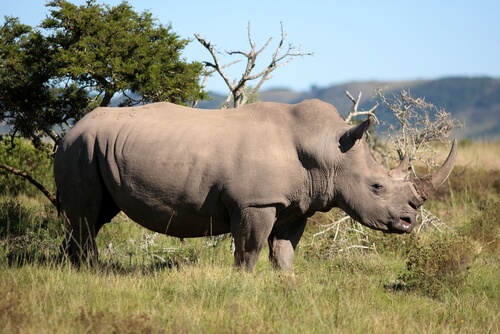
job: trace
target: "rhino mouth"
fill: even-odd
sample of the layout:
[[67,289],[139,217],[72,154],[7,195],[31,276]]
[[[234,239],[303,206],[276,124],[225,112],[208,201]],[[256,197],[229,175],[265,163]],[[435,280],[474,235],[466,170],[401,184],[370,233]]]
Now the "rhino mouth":
[[407,233],[411,233],[414,228],[415,224],[413,222],[414,220],[410,217],[401,217],[400,219],[396,221],[391,224],[388,232],[391,233],[396,233],[400,234]]

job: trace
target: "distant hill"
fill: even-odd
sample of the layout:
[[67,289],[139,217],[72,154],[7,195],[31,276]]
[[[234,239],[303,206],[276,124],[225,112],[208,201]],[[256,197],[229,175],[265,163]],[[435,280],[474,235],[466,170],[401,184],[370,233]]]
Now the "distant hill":
[[[480,139],[487,139],[500,138],[500,79],[485,77],[455,77],[435,80],[422,80],[387,82],[353,82],[321,88],[314,88],[304,92],[298,92],[285,89],[273,89],[261,91],[259,95],[259,100],[287,103],[296,103],[306,99],[317,98],[335,105],[342,115],[346,115],[351,107],[351,102],[345,94],[346,90],[356,97],[362,91],[362,97],[359,109],[369,109],[374,105],[373,94],[376,87],[386,87],[386,96],[390,96],[394,93],[398,93],[403,89],[409,90],[414,97],[425,97],[425,100],[451,113],[453,117],[465,123],[466,128],[460,131],[459,136],[463,138]],[[224,100],[225,96],[214,94],[212,101],[204,101],[199,103],[199,108],[218,108]],[[385,111],[379,107],[378,113],[382,118]]]
[[[369,110],[374,104],[372,97],[376,87],[386,87],[386,95],[391,97],[393,93],[399,93],[403,88],[410,91],[413,97],[425,97],[426,101],[443,108],[451,113],[453,117],[465,123],[466,127],[457,134],[462,138],[479,139],[500,139],[500,79],[485,77],[454,77],[435,80],[422,80],[387,82],[377,82],[373,81],[345,83],[322,88],[315,87],[303,92],[293,91],[285,88],[264,90],[259,93],[259,100],[287,103],[297,103],[306,99],[317,98],[330,103],[337,107],[340,113],[345,116],[351,107],[351,102],[345,95],[346,90],[356,97],[362,91],[362,97],[359,109]],[[198,108],[220,108],[226,96],[212,94],[212,101],[202,101],[198,104]],[[4,123],[0,123],[0,134],[5,133],[9,130]],[[380,107],[377,112],[380,118],[384,118],[384,110]]]

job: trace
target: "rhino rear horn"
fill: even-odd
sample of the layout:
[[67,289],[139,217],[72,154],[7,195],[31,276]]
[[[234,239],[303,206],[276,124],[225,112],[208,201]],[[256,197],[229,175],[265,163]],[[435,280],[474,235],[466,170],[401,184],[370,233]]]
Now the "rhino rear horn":
[[340,139],[340,148],[343,153],[351,149],[357,141],[361,139],[366,131],[372,126],[374,122],[374,118],[370,115],[367,120],[356,126],[348,130],[344,133]]
[[409,155],[405,154],[398,167],[397,167],[389,172],[389,174],[393,179],[398,180],[406,180],[408,177],[409,159]]

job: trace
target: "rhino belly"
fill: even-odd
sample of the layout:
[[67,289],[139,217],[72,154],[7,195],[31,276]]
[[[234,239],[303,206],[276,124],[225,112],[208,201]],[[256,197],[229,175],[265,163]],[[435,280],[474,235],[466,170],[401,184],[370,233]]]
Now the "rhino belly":
[[152,231],[180,238],[201,237],[224,234],[230,232],[230,226],[228,220],[218,217],[209,217],[198,214],[194,212],[184,211],[177,211],[170,208],[151,208],[146,211],[135,208],[129,208],[129,204],[121,207],[122,211],[131,219],[142,226]]

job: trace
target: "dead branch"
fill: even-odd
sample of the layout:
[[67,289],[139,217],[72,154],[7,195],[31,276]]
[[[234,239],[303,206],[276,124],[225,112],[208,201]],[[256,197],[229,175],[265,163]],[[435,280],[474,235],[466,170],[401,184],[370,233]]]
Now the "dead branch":
[[336,232],[334,237],[333,240],[334,242],[337,238],[340,225],[340,224],[349,219],[352,219],[348,216],[346,215],[341,218],[338,219],[332,223],[327,225],[323,230],[312,235],[312,243],[313,243],[315,238],[326,233],[334,228],[336,228]]
[[53,205],[57,207],[57,201],[55,197],[41,184],[28,174],[27,172],[16,169],[9,166],[5,164],[0,164],[0,168],[4,169],[14,174],[22,177],[29,181],[32,184],[38,188],[49,200]]
[[[239,80],[231,81],[228,76],[222,70],[242,60],[237,60],[225,65],[221,65],[218,56],[219,52],[215,49],[213,45],[202,38],[199,34],[195,34],[195,38],[208,50],[212,57],[213,62],[204,62],[205,66],[213,68],[223,79],[229,89],[228,99],[226,99],[225,106],[227,106],[232,96],[234,107],[238,107],[244,105],[248,101],[248,97],[255,93],[260,89],[264,82],[272,78],[270,74],[276,69],[287,64],[297,57],[312,56],[314,53],[301,53],[300,47],[296,50],[292,44],[288,44],[287,50],[283,52],[283,48],[287,35],[281,23],[281,38],[269,64],[263,69],[255,74],[251,74],[255,67],[257,58],[269,46],[272,41],[272,36],[258,51],[251,35],[251,26],[248,22],[247,36],[250,47],[250,52],[244,52],[239,50],[229,51],[225,53],[231,56],[238,55],[243,56],[246,60],[246,64],[245,69]],[[249,81],[257,80],[260,79],[256,85],[247,92],[246,88]]]
[[346,94],[351,101],[352,101],[353,105],[351,109],[345,119],[346,123],[350,123],[351,122],[353,117],[364,115],[369,115],[373,117],[376,121],[378,124],[378,120],[375,114],[375,112],[378,106],[379,106],[378,101],[370,110],[366,111],[363,110],[359,111],[358,110],[359,105],[362,94],[362,92],[359,92],[357,99],[353,99],[355,98],[347,91],[346,90]]
[[420,233],[427,230],[434,228],[440,232],[442,232],[448,228],[447,224],[444,222],[431,212],[423,207],[419,207],[419,213],[421,217],[421,223],[418,227],[416,231],[416,233]]
[[331,245],[325,250],[323,255],[330,256],[330,255],[343,252],[348,253],[355,249],[376,251],[375,244],[369,240],[369,235],[366,227],[353,225],[355,224],[351,217],[350,217],[344,213],[338,218],[332,216],[332,223],[328,224],[322,225],[322,230],[314,234],[313,234],[310,246],[313,246],[316,241],[321,244],[326,242]]
[[[209,62],[205,61],[204,63],[206,67],[212,67],[223,79],[228,87],[232,88],[232,83],[231,81],[223,71],[223,66],[221,65],[217,55],[219,52],[215,50],[214,46],[201,37],[199,34],[195,34],[195,38],[209,51],[213,59],[214,63]],[[225,65],[226,67],[230,65]],[[240,61],[242,60],[238,60],[238,62]],[[234,61],[233,64],[235,63]]]

